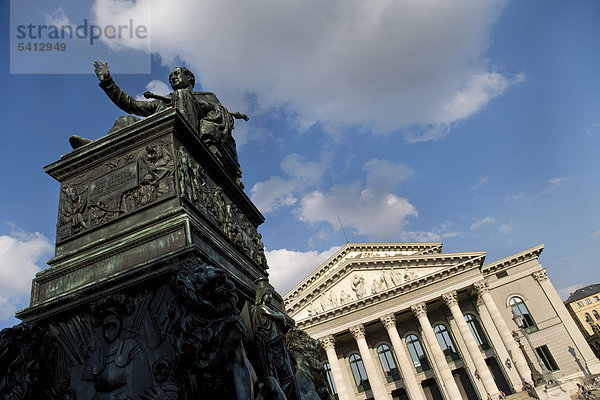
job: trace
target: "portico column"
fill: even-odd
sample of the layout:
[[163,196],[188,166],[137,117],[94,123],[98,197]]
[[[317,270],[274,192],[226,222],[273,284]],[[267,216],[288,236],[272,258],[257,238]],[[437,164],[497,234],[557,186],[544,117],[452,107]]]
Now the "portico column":
[[457,295],[457,291],[452,291],[441,296],[450,310],[457,325],[460,333],[466,345],[468,351],[472,359],[486,392],[490,394],[493,398],[497,398],[499,392],[492,375],[470,330],[466,322],[462,312],[458,304]]
[[538,283],[552,306],[565,326],[566,330],[578,349],[585,361],[588,369],[591,374],[596,374],[600,373],[600,361],[596,358],[589,345],[586,341],[567,310],[564,305],[557,292],[548,278],[546,269],[531,274]]
[[462,397],[449,367],[444,354],[441,348],[426,314],[426,304],[422,302],[411,307],[411,308],[418,320],[423,332],[423,335],[430,349],[435,362],[440,372],[441,384],[445,387],[449,397],[449,400],[461,399]]
[[351,400],[355,397],[348,394],[351,387],[345,379],[337,355],[335,348],[335,340],[332,334],[323,338],[319,339],[322,346],[325,349],[330,366],[338,397],[341,400]]
[[499,334],[512,359],[513,363],[521,378],[531,384],[533,384],[531,372],[524,357],[505,322],[489,292],[488,284],[485,281],[475,282],[474,286],[482,300],[491,317],[493,322],[496,327]]
[[358,344],[359,350],[367,375],[373,396],[375,400],[387,400],[391,398],[386,391],[383,381],[379,375],[367,344],[365,337],[365,330],[363,325],[361,324],[349,328],[349,330]]
[[413,371],[412,364],[408,357],[405,347],[400,337],[396,328],[396,322],[394,314],[388,314],[380,318],[390,338],[393,348],[408,395],[411,400],[426,400],[422,386],[417,381]]

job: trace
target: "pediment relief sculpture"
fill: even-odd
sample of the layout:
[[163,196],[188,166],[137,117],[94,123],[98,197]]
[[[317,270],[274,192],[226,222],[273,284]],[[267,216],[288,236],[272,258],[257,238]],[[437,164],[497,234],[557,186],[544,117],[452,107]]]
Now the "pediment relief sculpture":
[[382,269],[362,271],[351,271],[341,279],[316,296],[303,307],[297,310],[289,310],[293,319],[298,320],[313,317],[334,309],[356,301],[370,297],[405,284],[422,277],[437,272],[444,267],[438,267],[398,268],[392,267]]

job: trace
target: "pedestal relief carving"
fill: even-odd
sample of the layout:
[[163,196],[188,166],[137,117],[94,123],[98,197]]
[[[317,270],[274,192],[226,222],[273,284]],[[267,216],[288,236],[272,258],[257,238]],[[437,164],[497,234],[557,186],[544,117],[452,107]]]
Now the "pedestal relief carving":
[[92,169],[77,177],[64,182],[62,186],[57,228],[57,237],[59,241],[98,225],[102,224],[154,202],[174,192],[174,174],[175,166],[170,145],[161,139],[148,144],[144,147],[106,161],[103,165]]

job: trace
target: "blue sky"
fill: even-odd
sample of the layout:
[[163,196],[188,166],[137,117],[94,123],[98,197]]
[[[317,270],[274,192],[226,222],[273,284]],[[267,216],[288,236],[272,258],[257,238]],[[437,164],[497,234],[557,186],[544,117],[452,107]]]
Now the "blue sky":
[[[152,7],[151,74],[113,74],[120,86],[136,97],[147,89],[164,93],[170,68],[185,64],[196,74],[197,90],[213,90],[230,110],[248,113],[250,122],[238,122],[235,132],[246,191],[267,218],[260,229],[267,249],[272,281],[283,294],[346,242],[337,220],[340,215],[350,241],[443,241],[445,252],[486,250],[489,263],[542,243],[546,244],[540,260],[563,297],[575,288],[596,282],[600,228],[598,169],[600,153],[600,3],[596,1],[408,1],[257,1],[251,6],[233,0],[195,1],[138,0],[127,4],[117,0],[89,0],[89,19],[101,25],[125,20]],[[59,185],[41,169],[69,150],[68,137],[74,134],[96,139],[104,135],[121,113],[98,87],[89,56],[63,60],[65,71],[90,71],[86,74],[10,74],[11,40],[9,1],[0,1],[0,15],[3,21],[0,67],[3,146],[0,151],[0,327],[15,324],[14,311],[27,305],[31,278],[53,254]],[[43,9],[28,0],[32,22],[47,21],[48,15],[75,23],[87,10],[56,0],[41,2]],[[99,42],[90,54],[104,54],[110,65],[125,57],[149,57],[148,42],[125,41],[117,43]],[[43,69],[43,54],[34,54]]]

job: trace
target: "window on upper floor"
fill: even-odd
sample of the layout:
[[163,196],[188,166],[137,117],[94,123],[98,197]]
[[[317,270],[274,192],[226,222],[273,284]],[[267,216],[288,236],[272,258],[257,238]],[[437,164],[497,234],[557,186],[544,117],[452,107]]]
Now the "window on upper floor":
[[577,302],[577,304],[579,307],[583,307],[584,305],[582,301],[578,301],[580,302]]
[[600,313],[599,315],[598,311],[594,310],[592,312],[594,316],[597,320],[600,320]]
[[593,322],[593,319],[592,319],[590,314],[586,312],[584,315],[585,317],[586,322],[591,323],[589,322]]
[[532,316],[522,298],[515,296],[509,300],[509,304],[514,317],[521,319],[524,329],[529,332],[537,331],[538,329],[536,324]]
[[600,300],[599,296],[593,296],[593,299],[595,302],[600,301]]
[[434,331],[439,344],[445,356],[447,361],[456,360],[460,358],[455,345],[450,335],[448,328],[443,324],[439,324],[434,327]]
[[351,368],[355,381],[357,387],[359,392],[362,392],[370,389],[370,385],[367,376],[365,368],[361,356],[357,353],[353,353],[349,358]]
[[430,366],[420,341],[418,337],[413,334],[408,334],[405,339],[408,350],[414,365],[418,373],[419,372],[429,370]]
[[590,299],[588,298],[586,299],[585,300],[585,304],[588,305],[592,303]]
[[541,345],[543,346],[538,347],[535,349],[537,353],[542,360],[547,369],[551,371],[555,371],[559,370],[559,368],[549,349],[546,345]]
[[326,374],[327,381],[329,388],[330,392],[333,393],[337,400],[337,391],[333,377],[330,364],[327,362],[323,364],[323,368]]
[[475,316],[471,314],[465,314],[464,316],[468,326],[472,333],[478,346],[483,350],[490,349],[489,343],[481,326],[479,322]]
[[392,382],[396,380],[400,380],[400,375],[394,358],[392,352],[390,348],[387,344],[380,344],[377,348],[378,355],[385,375],[388,382]]

